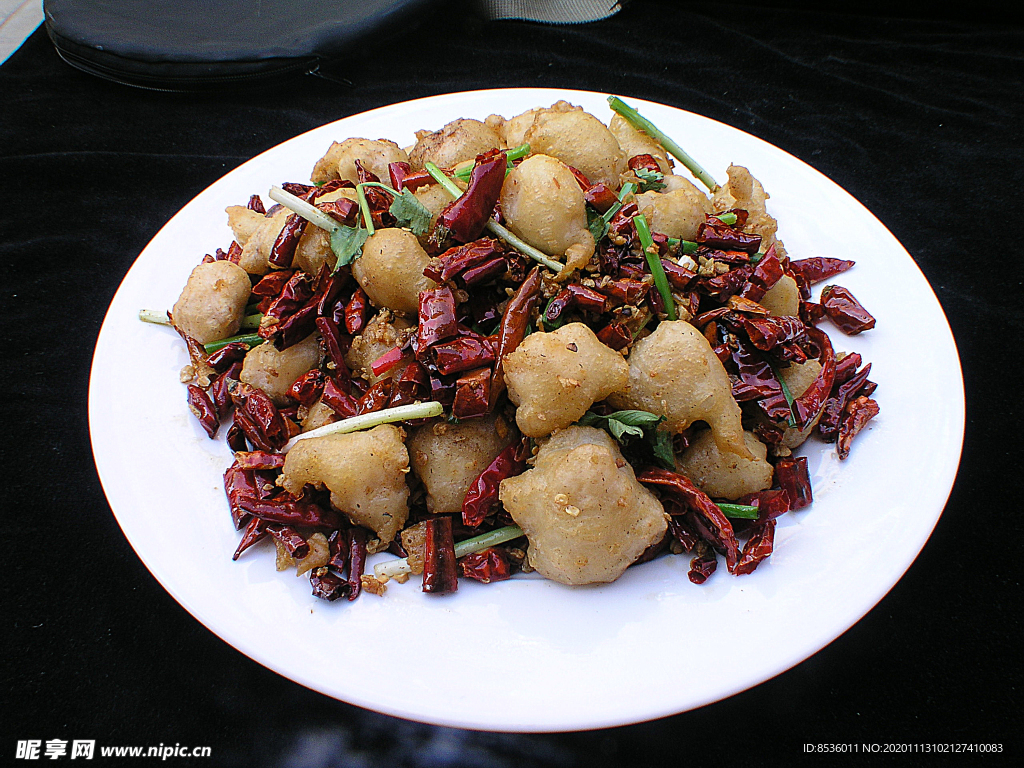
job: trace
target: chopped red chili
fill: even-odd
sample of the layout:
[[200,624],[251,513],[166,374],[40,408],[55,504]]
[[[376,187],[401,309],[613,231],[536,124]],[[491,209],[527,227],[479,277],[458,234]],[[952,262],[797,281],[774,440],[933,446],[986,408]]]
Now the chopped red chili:
[[530,454],[529,441],[526,437],[508,445],[498,454],[469,487],[462,505],[462,523],[469,527],[475,527],[480,525],[498,502],[499,487],[502,480],[521,474],[526,469],[526,461]]
[[435,594],[447,594],[458,590],[457,575],[451,517],[441,516],[425,521],[425,538],[424,567],[422,579],[422,591]]
[[875,318],[865,310],[849,290],[838,285],[828,285],[822,291],[821,295],[822,305],[827,316],[842,332],[848,335],[855,335],[875,327]]

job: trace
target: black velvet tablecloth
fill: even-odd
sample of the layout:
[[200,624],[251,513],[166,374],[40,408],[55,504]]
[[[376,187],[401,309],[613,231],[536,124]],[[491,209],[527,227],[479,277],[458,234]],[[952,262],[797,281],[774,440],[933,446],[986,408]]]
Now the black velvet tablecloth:
[[[0,764],[13,764],[17,740],[85,738],[101,744],[193,744],[213,747],[209,765],[571,766],[829,762],[802,754],[804,743],[1003,743],[1003,758],[1021,751],[1021,590],[1020,337],[1023,332],[1020,216],[1024,155],[1024,31],[1017,20],[974,11],[899,19],[877,7],[658,3],[637,1],[609,20],[575,28],[492,21],[450,9],[358,58],[329,68],[330,80],[309,75],[247,92],[183,95],[136,90],[88,76],[62,63],[40,30],[0,68],[0,137],[3,381],[3,647]],[[118,528],[97,479],[89,444],[86,397],[91,354],[106,307],[129,266],[163,223],[202,189],[250,157],[322,123],[386,104],[437,93],[508,86],[553,86],[622,93],[691,110],[748,131],[811,164],[861,200],[902,242],[928,278],[947,314],[961,354],[968,406],[963,461],[949,504],[926,548],[901,581],[865,618],[821,652],[769,682],[721,702],[662,720],[595,732],[539,735],[475,733],[401,721],[329,699],[270,672],[224,643],[181,608],[148,573]]]

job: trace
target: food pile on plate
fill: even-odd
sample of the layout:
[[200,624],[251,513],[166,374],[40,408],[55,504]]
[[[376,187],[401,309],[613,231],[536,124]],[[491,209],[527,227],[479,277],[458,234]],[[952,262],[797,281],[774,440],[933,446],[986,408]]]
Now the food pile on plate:
[[[825,318],[847,335],[873,328],[874,319],[847,289],[828,284],[814,302],[810,287],[854,266],[852,261],[789,257],[766,205],[768,194],[746,168],[732,165],[719,185],[667,135],[613,96],[610,123],[563,101],[512,117],[463,118],[419,134],[409,149],[386,139],[350,138],[332,144],[311,170],[309,183],[285,183],[226,211],[235,240],[196,266],[168,318],[187,343],[191,362],[183,372],[189,406],[211,438],[223,432],[235,458],[223,477],[230,510],[241,537],[235,558],[262,540],[274,541],[279,569],[308,574],[314,595],[330,600],[386,591],[386,582],[420,575],[424,592],[455,592],[462,577],[490,583],[527,570],[570,586],[615,581],[629,566],[665,554],[689,554],[689,580],[701,584],[715,571],[721,554],[731,574],[749,573],[772,552],[776,518],[813,500],[807,460],[792,453],[814,432],[847,457],[853,438],[878,411],[869,367],[857,353],[839,353],[819,324]],[[387,551],[396,556],[367,571],[367,556]]]

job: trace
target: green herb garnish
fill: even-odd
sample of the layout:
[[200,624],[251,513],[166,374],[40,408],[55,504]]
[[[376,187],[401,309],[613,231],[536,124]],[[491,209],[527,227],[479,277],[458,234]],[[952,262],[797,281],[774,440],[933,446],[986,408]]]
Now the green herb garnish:
[[655,286],[658,290],[663,302],[668,320],[673,321],[677,320],[675,304],[660,256],[655,245],[646,219],[643,214],[636,214],[633,218],[643,251],[655,282]]
[[728,503],[716,503],[726,517],[730,518],[751,519],[749,520],[757,519],[758,515],[758,506],[753,506]]
[[605,429],[617,441],[624,444],[633,439],[642,440],[658,464],[666,469],[675,470],[674,452],[672,446],[672,436],[669,432],[657,428],[666,418],[646,411],[638,410],[621,410],[605,416],[589,411],[579,420],[578,425]]
[[612,110],[618,113],[634,127],[642,131],[660,143],[662,147],[687,167],[709,190],[714,191],[718,186],[712,177],[689,155],[673,140],[637,111],[615,96],[608,96],[608,102]]
[[357,223],[356,227],[340,226],[331,233],[330,240],[331,247],[337,258],[337,261],[334,272],[343,266],[348,265],[362,254],[362,248],[371,233]]
[[635,175],[640,179],[640,186],[639,190],[641,193],[651,191],[659,191],[666,188],[666,184],[663,182],[664,174],[659,171],[655,171],[645,168],[639,168],[634,170]]

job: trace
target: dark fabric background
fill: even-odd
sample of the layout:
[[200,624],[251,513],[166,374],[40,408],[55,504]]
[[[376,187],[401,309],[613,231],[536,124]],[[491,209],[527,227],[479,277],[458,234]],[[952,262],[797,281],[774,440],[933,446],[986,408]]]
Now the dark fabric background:
[[[5,193],[1,218],[3,400],[3,664],[0,685],[0,764],[13,760],[16,739],[88,738],[103,744],[193,744],[213,746],[214,758],[201,764],[237,766],[652,766],[688,762],[775,765],[776,759],[818,765],[832,761],[801,754],[805,742],[1003,742],[1006,756],[1020,753],[1021,661],[1020,564],[1019,359],[1024,324],[1019,226],[1024,106],[1024,30],[1013,20],[971,11],[934,17],[919,11],[897,19],[878,6],[855,6],[677,4],[637,1],[608,21],[572,28],[486,22],[468,13],[444,11],[370,54],[328,68],[335,81],[309,76],[247,92],[181,95],[134,90],[84,75],[61,62],[41,31],[0,68],[0,173]],[[147,572],[120,532],[97,480],[89,444],[85,396],[92,350],[107,305],[129,265],[164,222],[203,188],[248,158],[314,126],[377,106],[443,92],[506,86],[557,86],[623,93],[692,110],[753,133],[815,166],[857,197],[894,232],[925,272],[948,315],[962,358],[968,408],[964,456],[956,487],[932,538],[906,576],[863,620],[821,652],[780,677],[717,704],[653,722],[594,732],[542,735],[475,733],[404,722],[328,699],[267,671],[221,641],[180,608]],[[708,649],[708,665],[729,662]]]

